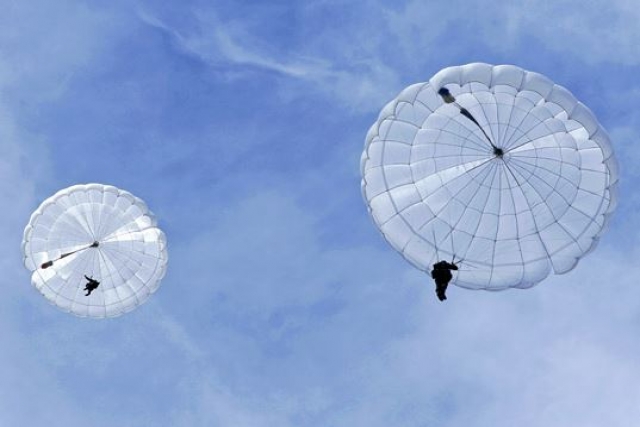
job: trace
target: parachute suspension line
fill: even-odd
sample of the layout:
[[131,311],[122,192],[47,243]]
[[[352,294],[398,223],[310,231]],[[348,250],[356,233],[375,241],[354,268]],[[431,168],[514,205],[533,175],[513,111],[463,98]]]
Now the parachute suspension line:
[[451,103],[455,105],[460,111],[460,113],[474,123],[481,131],[486,139],[489,143],[493,149],[493,154],[497,157],[502,158],[504,154],[503,149],[498,147],[493,143],[488,135],[479,123],[467,109],[458,104],[455,98],[448,89],[443,87],[438,90],[438,93],[442,98],[445,103]]
[[511,176],[513,177],[516,182],[519,188],[521,185],[519,181],[511,169],[506,161],[504,161],[504,164],[506,167]]
[[[456,253],[455,253],[453,237],[453,233],[454,229],[452,227],[449,232],[445,235],[445,238],[449,238],[447,237],[452,236],[450,240],[451,244],[452,261],[450,263],[455,264]],[[459,262],[463,262],[463,258],[459,258]],[[435,231],[434,233],[434,241],[435,239]],[[439,256],[438,259],[440,259]],[[437,247],[436,250],[437,252]]]
[[[441,259],[439,255],[438,246],[436,240],[435,234],[435,230],[433,228],[432,231],[434,244],[434,247],[436,251],[436,255],[437,261],[440,261]],[[452,262],[453,264],[456,256],[454,252],[453,243],[453,239],[451,239],[451,251],[453,255]],[[452,233],[453,229],[445,236],[445,238],[449,236]],[[459,260],[462,261],[462,259]]]
[[435,234],[435,230],[436,229],[432,228],[433,240],[434,247],[436,251],[436,261],[439,261],[440,259],[438,251],[438,248]]
[[59,257],[53,260],[45,261],[47,262],[42,263],[40,267],[43,269],[49,268],[49,267],[53,266],[54,262],[58,261],[64,258],[82,251],[86,250],[90,248],[96,248],[99,246],[99,242],[95,241],[92,244],[87,246],[83,248],[78,249],[74,251],[63,254]]
[[[450,227],[450,232],[448,233],[450,237],[449,240],[451,244],[451,252],[453,257],[452,260],[455,259],[454,237],[453,231],[454,233],[454,229],[451,225]],[[453,264],[453,261],[452,262]]]
[[495,146],[488,135],[478,122],[468,110],[456,103],[454,104],[460,109],[460,113],[464,116],[473,122],[481,131],[493,149],[495,155],[500,157],[504,154],[502,149]]

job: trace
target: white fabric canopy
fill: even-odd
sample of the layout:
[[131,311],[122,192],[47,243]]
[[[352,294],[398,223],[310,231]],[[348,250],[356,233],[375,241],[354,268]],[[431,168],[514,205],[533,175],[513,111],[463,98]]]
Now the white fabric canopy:
[[[32,283],[49,301],[64,310],[80,316],[109,317],[120,315],[143,303],[158,287],[166,271],[168,256],[165,235],[157,226],[155,218],[142,200],[125,191],[112,186],[98,184],[74,185],[62,190],[43,202],[33,214],[24,232],[23,246],[24,264],[32,273]],[[84,286],[87,282],[85,275],[101,283],[89,296],[85,296]]]
[[[443,69],[427,82],[409,86],[384,108],[368,133],[361,161],[362,192],[374,221],[388,242],[405,258],[419,269],[428,271],[437,260],[462,260],[452,283],[467,288],[496,290],[511,287],[527,288],[544,279],[552,270],[560,275],[574,268],[579,259],[594,248],[616,204],[617,166],[608,136],[589,109],[575,99],[570,92],[541,75],[513,66],[476,63]],[[449,93],[456,102],[446,101],[442,91]],[[464,108],[477,123],[462,113]]]

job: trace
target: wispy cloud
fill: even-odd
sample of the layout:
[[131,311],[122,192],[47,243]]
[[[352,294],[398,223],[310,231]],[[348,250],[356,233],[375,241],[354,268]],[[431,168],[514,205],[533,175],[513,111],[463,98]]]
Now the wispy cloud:
[[194,32],[192,28],[189,34],[183,34],[180,30],[170,26],[158,18],[144,11],[140,11],[139,15],[142,21],[149,25],[170,35],[184,52],[197,58],[212,66],[222,66],[228,63],[252,66],[272,71],[296,78],[309,78],[313,76],[321,75],[328,72],[328,64],[321,60],[296,57],[291,59],[281,58],[266,53],[268,46],[263,42],[261,48],[255,45],[259,43],[243,30],[236,26],[232,28],[225,25],[211,12],[198,14],[200,31]]
[[399,48],[405,51],[407,60],[427,55],[436,58],[451,58],[452,53],[460,57],[466,56],[470,62],[498,56],[508,59],[525,59],[527,63],[535,63],[535,59],[522,54],[527,45],[531,50],[531,42],[539,43],[554,54],[566,56],[586,64],[609,64],[638,65],[640,56],[640,30],[636,24],[640,16],[640,12],[633,2],[622,0],[609,1],[597,0],[589,3],[589,7],[582,7],[571,0],[561,0],[550,2],[540,2],[528,0],[504,1],[488,3],[472,3],[461,1],[424,3],[418,0],[410,0],[388,12],[394,34],[399,40]]
[[[285,53],[269,45],[267,41],[257,39],[240,25],[227,25],[220,20],[213,11],[197,12],[197,30],[190,28],[188,32],[169,24],[148,12],[140,11],[139,18],[148,25],[169,35],[183,52],[204,62],[215,70],[230,64],[251,67],[280,74],[310,84],[312,90],[324,92],[335,98],[348,107],[360,110],[369,111],[376,109],[389,91],[395,90],[398,76],[391,68],[372,58],[367,59],[357,58],[348,66],[338,64],[337,59],[319,55],[311,56],[290,52]],[[332,44],[343,40],[331,40]]]

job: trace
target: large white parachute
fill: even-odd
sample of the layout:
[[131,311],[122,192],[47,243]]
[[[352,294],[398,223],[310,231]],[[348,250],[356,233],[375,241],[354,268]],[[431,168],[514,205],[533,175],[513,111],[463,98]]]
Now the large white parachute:
[[566,273],[576,266],[579,259],[594,248],[616,204],[617,166],[608,135],[588,108],[576,100],[570,92],[542,75],[513,66],[475,63],[443,69],[427,82],[409,86],[384,108],[368,133],[361,161],[362,192],[374,221],[388,242],[405,258],[419,269],[426,271],[438,260],[461,261],[452,283],[467,288],[493,290],[530,287],[547,277],[552,270],[557,274]]
[[[168,256],[165,235],[158,227],[154,216],[142,200],[125,191],[112,186],[98,184],[74,185],[62,190],[44,201],[32,215],[25,229],[22,247],[25,266],[32,272],[31,283],[51,302],[62,309],[77,315],[100,318],[117,316],[131,310],[144,302],[158,287],[166,271]],[[95,290],[86,292],[87,277],[100,283]]]

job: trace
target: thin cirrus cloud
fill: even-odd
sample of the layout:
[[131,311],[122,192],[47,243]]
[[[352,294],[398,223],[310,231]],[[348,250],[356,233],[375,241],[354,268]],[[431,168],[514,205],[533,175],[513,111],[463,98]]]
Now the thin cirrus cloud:
[[[184,52],[198,58],[212,66],[219,66],[229,63],[252,66],[272,71],[296,78],[307,78],[314,75],[326,73],[326,65],[319,61],[306,60],[297,60],[287,61],[279,60],[260,52],[260,47],[252,49],[242,45],[231,33],[213,14],[209,13],[199,19],[198,26],[203,30],[193,35],[182,34],[180,30],[172,27],[147,12],[141,11],[138,14],[141,20],[148,25],[169,34]],[[242,34],[246,40],[247,34]]]
[[[312,90],[327,93],[349,108],[358,111],[371,111],[384,100],[380,95],[392,92],[398,76],[391,68],[371,58],[367,61],[359,59],[350,64],[338,65],[339,59],[319,55],[310,56],[296,53],[284,55],[263,41],[258,41],[239,25],[226,25],[211,11],[196,14],[197,30],[183,31],[144,11],[139,11],[138,15],[144,23],[169,35],[183,52],[204,62],[215,70],[230,65],[254,67],[264,71],[273,72],[301,81]],[[243,72],[235,68],[230,74]]]

